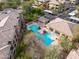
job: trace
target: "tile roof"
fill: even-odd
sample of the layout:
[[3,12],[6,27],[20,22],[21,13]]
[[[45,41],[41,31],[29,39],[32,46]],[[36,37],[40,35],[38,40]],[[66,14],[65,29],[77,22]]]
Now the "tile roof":
[[78,24],[73,23],[62,19],[60,18],[55,18],[57,19],[53,20],[46,25],[47,26],[52,28],[66,35],[73,37],[74,27],[78,25]]
[[1,50],[0,53],[0,59],[9,59],[10,50],[10,46],[7,46],[7,47]]
[[[3,13],[0,14],[0,20],[2,21],[5,17],[9,16],[4,25],[0,27],[0,49],[8,44],[8,41],[13,41],[14,39],[15,30],[14,26],[17,25],[18,25],[18,21],[17,18],[19,15],[19,14],[13,11],[12,12],[7,14]],[[0,59],[7,59],[8,56],[9,58],[10,47],[0,50]]]
[[0,27],[3,27],[7,20],[8,20],[9,16],[6,17],[2,20],[0,22]]
[[69,54],[66,59],[79,59],[79,52],[76,50],[71,50]]

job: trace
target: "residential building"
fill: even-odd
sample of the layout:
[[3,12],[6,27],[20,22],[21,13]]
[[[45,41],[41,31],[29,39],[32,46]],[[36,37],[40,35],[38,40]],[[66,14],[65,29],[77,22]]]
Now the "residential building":
[[71,50],[66,59],[79,59],[79,49],[75,50],[73,50],[75,49]]
[[63,4],[67,1],[63,0],[50,0],[49,3],[49,9],[54,8],[58,8],[60,4]]
[[65,36],[69,38],[67,39],[73,40],[74,34],[76,30],[75,31],[76,26],[79,26],[79,24],[74,23],[60,18],[57,18],[53,20],[46,25],[46,26],[49,30],[49,32],[53,35],[51,36],[55,36],[55,40],[56,38],[60,39],[60,37]]
[[57,7],[61,4],[59,3],[63,4],[67,1],[65,0],[35,0],[34,5],[41,5],[42,3],[46,3],[47,4],[48,2],[49,9],[54,8],[54,7],[59,8]]
[[67,15],[74,16],[78,13],[78,10],[75,10],[71,12]]
[[77,17],[78,13],[78,10],[75,10],[69,13],[67,18],[68,18],[69,21],[74,22],[79,24],[79,18]]
[[34,0],[34,4],[33,2],[32,7],[36,8],[40,8],[37,6],[44,6],[46,10],[47,9],[49,8],[49,0]]
[[[16,11],[15,10],[11,10],[10,9],[6,11],[5,10],[0,13],[0,59],[13,59],[16,53],[15,49],[16,50],[16,47],[18,43],[22,39],[23,36],[23,20],[22,17],[21,18],[18,18],[20,16],[19,13]],[[8,12],[9,10],[10,12]],[[8,12],[8,13],[7,12]]]
[[70,0],[71,4],[77,4],[78,0]]
[[[43,42],[45,45],[48,46],[48,45],[54,46],[54,45],[59,45],[59,43],[61,43],[62,42],[62,37],[64,39],[64,38],[68,38],[71,41],[74,40],[75,34],[76,33],[76,29],[79,26],[79,24],[61,18],[55,18],[55,19],[53,19],[49,22],[49,19],[46,19],[47,18],[41,17],[39,18],[37,23],[34,23],[35,22],[27,24],[27,29],[30,30],[32,29],[33,32],[36,34],[36,37],[38,37],[38,39],[43,39],[44,40],[43,35],[45,35],[45,33],[48,33],[49,39],[47,39],[45,42]],[[34,30],[36,28],[36,30]],[[47,44],[49,44],[47,45]],[[39,27],[39,28],[38,27]],[[37,28],[38,28],[38,29]],[[77,35],[77,34],[76,34]],[[46,42],[47,42],[47,43]]]

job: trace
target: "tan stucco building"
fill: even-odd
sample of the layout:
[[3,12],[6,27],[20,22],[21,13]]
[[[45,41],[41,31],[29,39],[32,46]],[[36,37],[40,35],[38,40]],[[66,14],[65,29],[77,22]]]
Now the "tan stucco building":
[[[50,33],[54,32],[54,34],[58,37],[62,36],[63,35],[67,37],[72,41],[72,40],[74,37],[75,30],[76,26],[79,26],[78,24],[68,21],[65,20],[61,18],[57,18],[49,22],[46,26],[50,29]],[[61,36],[61,34],[62,34],[62,35]]]
[[55,0],[35,0],[34,4],[37,5],[41,5],[42,3],[46,3],[47,2],[49,6],[49,9],[53,8],[51,7],[56,7],[57,8],[60,4],[61,2],[62,4],[66,2],[65,0],[57,0],[59,1]]
[[75,50],[73,48],[73,51],[72,49],[66,59],[79,59],[79,49]]

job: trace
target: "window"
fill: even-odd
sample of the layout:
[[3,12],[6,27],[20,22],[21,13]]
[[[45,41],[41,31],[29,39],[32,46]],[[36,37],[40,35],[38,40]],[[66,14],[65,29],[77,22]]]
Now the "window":
[[48,28],[52,31],[54,30],[52,28]]
[[57,4],[56,6],[58,6]]
[[16,34],[14,36],[15,41],[17,42],[18,40],[18,38]]
[[13,53],[15,56],[15,49]]
[[13,50],[13,46],[12,47],[11,45],[10,50]]
[[51,8],[54,9],[54,7]]
[[14,47],[16,47],[16,44],[14,44]]
[[72,20],[75,22],[76,22],[76,20]]
[[8,44],[11,44],[11,41],[8,41]]
[[73,21],[73,19],[70,19],[70,21]]
[[79,24],[79,21],[76,22]]
[[14,39],[17,39],[17,34],[15,34],[14,37]]
[[16,43],[18,40],[19,39],[16,39]]
[[75,2],[74,0],[73,2]]

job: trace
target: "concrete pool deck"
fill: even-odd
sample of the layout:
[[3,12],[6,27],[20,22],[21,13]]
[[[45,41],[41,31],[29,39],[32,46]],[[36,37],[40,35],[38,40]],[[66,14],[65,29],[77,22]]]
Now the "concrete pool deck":
[[54,46],[59,45],[60,42],[59,41],[57,38],[59,38],[54,32],[50,32],[50,30],[46,28],[42,28],[38,31],[41,33],[43,33],[44,29],[45,30],[51,34],[51,39],[54,40],[51,44],[51,46]]
[[[58,43],[60,43],[58,39],[57,40],[58,36],[57,37],[56,33],[52,32],[46,27],[42,26],[44,27],[40,27],[40,30],[39,28],[38,32],[43,35],[43,31],[45,30],[46,32],[50,33],[51,37],[49,38],[54,42],[51,42],[50,46],[55,46],[60,44]],[[39,26],[41,26],[37,23],[33,22],[28,25],[37,24]]]

